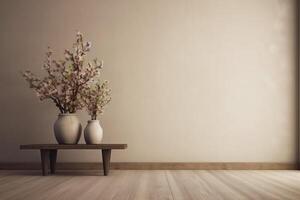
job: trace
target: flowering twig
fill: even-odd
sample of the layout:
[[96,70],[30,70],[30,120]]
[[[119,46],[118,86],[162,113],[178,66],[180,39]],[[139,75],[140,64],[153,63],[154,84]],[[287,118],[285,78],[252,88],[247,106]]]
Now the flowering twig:
[[80,109],[82,109],[84,105],[82,93],[78,92],[87,87],[88,83],[95,78],[100,75],[100,71],[102,67],[102,62],[100,63],[95,59],[93,64],[89,63],[85,65],[85,59],[91,47],[91,42],[84,42],[82,33],[78,32],[76,36],[76,40],[73,46],[73,51],[65,50],[64,55],[64,59],[58,61],[52,59],[52,50],[49,48],[46,54],[46,59],[43,67],[47,74],[44,78],[37,78],[32,72],[28,70],[23,73],[24,78],[28,82],[30,87],[35,91],[40,100],[51,99],[55,104],[61,113],[73,113]]
[[83,101],[92,120],[96,120],[98,115],[103,113],[104,109],[104,108],[111,100],[111,89],[108,88],[108,81],[105,81],[102,83],[99,81],[92,85],[91,87],[87,88],[82,91],[84,95],[83,96]]

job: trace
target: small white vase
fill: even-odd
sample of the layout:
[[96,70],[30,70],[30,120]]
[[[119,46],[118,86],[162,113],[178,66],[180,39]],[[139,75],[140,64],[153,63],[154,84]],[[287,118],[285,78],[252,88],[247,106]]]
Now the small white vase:
[[88,144],[100,144],[102,140],[103,136],[103,130],[100,124],[99,120],[89,120],[87,125],[84,131],[84,137],[87,145]]
[[55,121],[54,126],[54,131],[56,139],[59,144],[77,144],[81,136],[82,128],[82,127],[78,118],[76,114],[59,114],[58,119]]

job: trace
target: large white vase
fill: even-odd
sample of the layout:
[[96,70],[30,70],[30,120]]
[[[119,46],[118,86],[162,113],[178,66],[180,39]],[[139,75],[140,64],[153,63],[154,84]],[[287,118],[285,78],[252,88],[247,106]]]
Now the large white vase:
[[84,137],[87,145],[88,144],[100,144],[102,140],[103,136],[103,130],[100,124],[99,120],[89,120],[87,125],[84,131]]
[[54,131],[56,139],[59,144],[77,144],[81,136],[82,128],[82,127],[78,118],[76,114],[59,114],[58,119],[55,121],[54,126]]

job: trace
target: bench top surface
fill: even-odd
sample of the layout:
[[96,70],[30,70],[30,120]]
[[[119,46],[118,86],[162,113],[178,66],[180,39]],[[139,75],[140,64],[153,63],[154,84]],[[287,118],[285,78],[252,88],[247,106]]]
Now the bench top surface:
[[85,144],[66,144],[68,145],[62,144],[28,144],[24,145],[20,145],[20,149],[125,149],[127,148],[127,144],[93,144],[89,145]]

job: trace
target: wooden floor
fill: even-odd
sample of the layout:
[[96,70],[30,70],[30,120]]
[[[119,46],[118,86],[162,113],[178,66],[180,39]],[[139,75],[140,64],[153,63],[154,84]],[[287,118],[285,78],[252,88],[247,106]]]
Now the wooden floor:
[[194,171],[182,171],[178,170],[168,171],[135,171],[111,171],[110,176],[104,177],[100,171],[60,171],[57,175],[44,177],[40,176],[40,171],[0,171],[0,199],[25,200],[25,199],[32,200],[41,199],[45,200],[50,199],[58,200],[62,199],[67,200],[81,199],[88,200],[99,199],[107,200],[111,199],[118,200],[139,200],[158,199],[183,200],[220,199],[240,200],[245,199],[257,200],[262,199],[292,199],[296,200],[300,199],[300,171],[229,171],[208,171],[204,170]]

